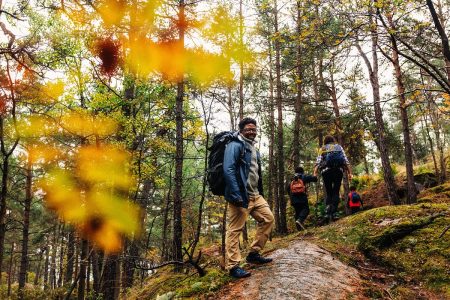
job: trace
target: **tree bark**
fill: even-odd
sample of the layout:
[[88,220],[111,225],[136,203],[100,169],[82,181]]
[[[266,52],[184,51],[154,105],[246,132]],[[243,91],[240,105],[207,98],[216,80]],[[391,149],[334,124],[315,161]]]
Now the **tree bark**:
[[66,269],[64,283],[70,285],[72,282],[73,276],[73,272],[75,252],[75,232],[73,228],[69,228],[68,234],[67,257],[67,267]]
[[274,3],[274,17],[275,41],[276,87],[277,92],[276,97],[278,117],[277,141],[278,179],[278,194],[280,221],[276,229],[278,233],[285,234],[287,233],[286,210],[285,191],[284,174],[285,176],[284,163],[284,148],[283,107],[281,74],[281,55],[280,34],[278,26],[278,12],[277,1],[275,0]]
[[92,265],[93,285],[94,297],[96,300],[96,298],[99,294],[101,291],[101,276],[102,262],[102,258],[97,250],[94,249],[92,255],[92,259],[91,261]]
[[50,265],[50,275],[49,277],[51,290],[56,288],[56,261],[58,244],[59,240],[60,228],[61,224],[58,224],[55,228],[53,237],[52,242],[52,251]]
[[[0,195],[0,286],[2,283],[3,257],[4,249],[4,245],[6,230],[6,211],[7,213],[6,204],[6,199],[8,192],[8,187],[7,182],[8,184],[9,170],[9,156],[4,156],[2,164],[2,181]],[[0,124],[3,134],[3,119],[4,118],[0,117]],[[2,143],[3,141],[3,135],[2,137]]]
[[170,259],[169,254],[169,244],[168,240],[167,235],[169,224],[169,217],[171,193],[171,188],[172,184],[171,177],[172,171],[170,171],[169,174],[169,189],[166,197],[165,210],[164,208],[163,222],[162,243],[162,256],[165,260],[169,260]]
[[60,245],[59,262],[59,266],[58,279],[57,286],[58,288],[62,287],[63,283],[64,273],[64,256],[65,252],[64,251],[66,246],[64,242],[64,227],[66,226],[63,226],[61,235],[60,236],[60,242],[59,240]]
[[[5,141],[4,128],[4,117],[0,114],[0,151],[2,155],[2,180],[0,194],[0,286],[2,283],[3,259],[5,238],[6,232],[6,221],[7,205],[6,201],[8,194],[9,166],[9,159],[12,154],[17,146],[20,139],[16,139],[11,145],[10,149],[6,149]],[[16,121],[16,97],[15,90],[12,77],[10,71],[9,62],[7,59],[6,66],[6,73],[8,77],[9,81],[9,85],[7,88],[9,89],[11,104],[12,102],[11,113],[11,117],[14,124]]]
[[119,281],[119,258],[116,254],[112,254],[107,256],[106,260],[103,273],[103,278],[102,291],[104,299],[116,300],[119,298],[120,286],[118,283]]
[[302,0],[297,0],[297,39],[296,43],[297,51],[296,62],[297,66],[296,73],[296,97],[294,105],[295,118],[294,122],[293,139],[293,169],[300,165],[300,139],[301,117],[302,88],[303,71],[302,58],[302,47],[300,38],[302,31]]
[[83,238],[82,240],[81,249],[80,266],[79,273],[78,292],[77,299],[80,300],[84,300],[85,296],[86,275],[88,260],[87,262],[88,250],[88,242],[87,240]]
[[[244,118],[244,95],[243,91],[244,81],[244,65],[243,60],[241,57],[239,60],[239,68],[240,72],[239,77],[239,104],[240,102],[239,109],[239,116],[241,120]],[[242,6],[243,4],[243,0],[240,0],[239,5],[239,41],[240,51],[244,51],[244,43],[243,38],[244,34],[243,17],[243,10]]]
[[38,263],[36,271],[36,275],[34,280],[34,284],[36,287],[39,283],[39,282],[41,275],[42,262],[44,251],[45,250],[41,249],[39,254]]
[[268,102],[269,110],[269,165],[268,188],[268,202],[270,207],[274,214],[276,228],[280,228],[280,223],[279,204],[276,186],[277,171],[276,164],[274,147],[275,145],[275,117],[274,113],[275,109],[274,100],[274,89],[273,66],[272,47],[270,38],[268,42],[269,46],[269,104]]
[[[176,261],[183,261],[182,244],[182,203],[183,169],[183,123],[184,83],[184,75],[181,74],[177,84],[176,109],[175,115],[176,123],[176,145],[175,178],[174,177],[175,185],[173,200],[173,259]],[[178,19],[180,24],[185,24],[185,0],[180,0],[178,8]],[[184,50],[184,45],[185,27],[180,25],[179,30],[179,39],[183,52]],[[178,272],[181,271],[180,265],[175,265],[174,270]]]
[[46,256],[45,255],[44,272],[44,279],[43,277],[44,283],[44,290],[48,289],[48,279],[49,269],[50,253],[49,246],[48,244],[45,248]]
[[8,275],[8,279],[7,284],[8,282],[7,293],[8,298],[11,294],[11,287],[13,274],[12,270],[14,261],[13,259],[14,257],[15,243],[13,242],[11,246],[10,260],[9,262]]
[[18,293],[19,299],[24,299],[24,291],[25,285],[27,278],[27,271],[29,262],[28,253],[29,232],[30,218],[30,213],[32,198],[32,166],[31,162],[30,157],[28,157],[26,171],[26,190],[25,194],[26,194],[24,202],[23,228],[22,233],[22,243],[21,260],[19,272],[19,276]]

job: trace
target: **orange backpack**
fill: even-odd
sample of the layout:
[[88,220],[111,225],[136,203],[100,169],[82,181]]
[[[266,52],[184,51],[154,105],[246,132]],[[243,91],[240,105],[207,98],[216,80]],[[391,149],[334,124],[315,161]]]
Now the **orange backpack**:
[[292,179],[290,186],[290,190],[293,195],[298,195],[303,194],[306,192],[306,188],[302,179],[301,178],[297,178],[293,180]]

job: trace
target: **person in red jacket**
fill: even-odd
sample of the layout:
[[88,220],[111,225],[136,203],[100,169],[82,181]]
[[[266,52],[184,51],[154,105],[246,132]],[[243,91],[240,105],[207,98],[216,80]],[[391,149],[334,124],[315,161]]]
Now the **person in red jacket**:
[[363,206],[362,198],[361,198],[360,194],[356,192],[356,188],[355,186],[351,186],[350,189],[350,191],[348,195],[348,200],[347,204],[350,210],[350,213],[353,214],[362,210]]

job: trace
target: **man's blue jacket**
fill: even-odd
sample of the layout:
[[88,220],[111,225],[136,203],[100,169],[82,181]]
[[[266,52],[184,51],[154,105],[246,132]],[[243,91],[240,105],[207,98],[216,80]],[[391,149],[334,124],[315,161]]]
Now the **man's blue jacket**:
[[[247,189],[247,183],[251,162],[251,148],[247,143],[240,139],[236,139],[227,144],[224,154],[224,160],[223,165],[225,184],[225,199],[232,204],[246,208],[248,208],[249,199]],[[258,172],[259,177],[258,186],[258,190],[261,196],[263,196],[262,180],[260,155],[257,150]]]

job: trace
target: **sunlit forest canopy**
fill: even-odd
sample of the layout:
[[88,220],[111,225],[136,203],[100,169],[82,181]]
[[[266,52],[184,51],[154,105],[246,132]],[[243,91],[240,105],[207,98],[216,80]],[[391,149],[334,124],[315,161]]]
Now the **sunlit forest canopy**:
[[[416,203],[420,190],[448,181],[450,124],[450,67],[449,26],[450,4],[448,0],[425,1],[281,0],[34,0],[22,1],[2,0],[0,4],[0,150],[2,180],[0,190],[0,297],[26,298],[26,293],[49,293],[50,297],[77,297],[83,299],[100,295],[106,299],[115,299],[153,274],[162,265],[172,265],[176,272],[186,269],[200,270],[201,249],[216,246],[223,257],[226,225],[226,201],[210,192],[206,181],[208,154],[214,136],[221,131],[238,129],[237,124],[244,117],[256,118],[258,128],[256,146],[261,153],[264,194],[275,217],[274,236],[283,236],[293,231],[286,187],[298,165],[311,174],[325,135],[332,135],[345,150],[352,167],[353,179],[344,178],[341,194],[347,195],[352,184],[362,191],[382,182],[382,191],[370,201],[372,207]],[[324,189],[318,184],[309,188],[310,201],[321,204]],[[246,228],[250,232],[256,228],[256,222],[249,221]]]

